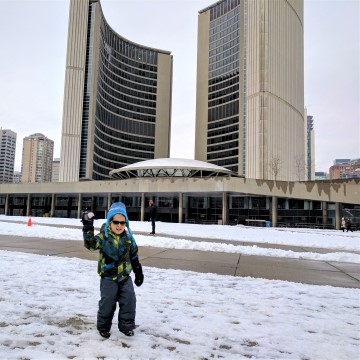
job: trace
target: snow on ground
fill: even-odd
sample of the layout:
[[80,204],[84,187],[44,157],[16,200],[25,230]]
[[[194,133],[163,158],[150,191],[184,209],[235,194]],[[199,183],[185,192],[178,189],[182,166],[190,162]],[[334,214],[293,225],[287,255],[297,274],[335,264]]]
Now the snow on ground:
[[[115,315],[111,338],[106,340],[99,336],[96,329],[96,315],[99,297],[99,279],[94,261],[0,251],[2,270],[0,274],[0,359],[170,359],[271,359],[302,360],[309,359],[360,359],[360,290],[327,286],[310,285],[274,280],[246,278],[144,267],[145,281],[141,287],[135,289],[137,297],[137,329],[134,337],[127,338],[117,330],[117,321]],[[323,230],[282,229],[159,223],[156,237],[134,234],[140,246],[154,246],[257,254],[261,251],[268,256],[312,256],[325,261],[326,256],[336,261],[359,262],[360,234]],[[73,240],[82,240],[80,219],[32,218],[33,226],[26,226],[28,217],[0,217],[0,234]],[[266,243],[305,246],[314,250],[310,254],[266,248]],[[213,238],[243,242],[265,242],[265,248],[210,242]],[[149,222],[131,222],[132,232],[148,232],[151,226]],[[185,237],[199,237],[206,241],[189,241]],[[318,248],[329,250],[328,254],[316,253]],[[96,220],[96,226],[100,226],[104,220]],[[23,222],[18,224],[1,220]],[[184,238],[174,239],[173,234]]]
[[134,337],[128,338],[118,331],[115,316],[110,340],[101,338],[96,330],[96,315],[99,297],[99,279],[94,261],[0,251],[1,262],[0,283],[0,359],[105,359],[199,359],[270,359],[303,360],[307,359],[336,360],[360,359],[360,311],[359,290],[327,286],[307,285],[281,281],[237,277],[144,267],[145,280],[142,286],[135,289],[137,297],[137,327]]
[[[147,246],[167,248],[236,253],[248,255],[253,255],[327,261],[337,261],[355,263],[360,263],[360,232],[347,233],[342,231],[313,229],[309,230],[299,229],[269,228],[259,228],[240,226],[204,225],[169,223],[156,222],[157,237],[135,234],[136,241],[139,246]],[[0,234],[72,240],[82,241],[81,223],[79,219],[47,218],[32,218],[33,226],[26,226],[28,217],[12,217],[0,216]],[[313,251],[297,251],[277,249],[270,247],[246,246],[212,242],[212,239],[230,240],[245,243],[254,242],[266,244],[288,245],[309,248]],[[140,232],[149,231],[151,227],[149,222],[130,221],[130,225],[133,232]],[[185,238],[192,237],[206,239],[210,241],[193,241]],[[95,220],[95,226],[99,228],[105,219]],[[11,222],[20,220],[23,224],[15,224]],[[47,226],[51,224],[60,226],[56,228]],[[172,238],[173,234],[184,238]],[[66,226],[73,226],[78,228],[61,227]],[[326,250],[326,254],[318,249]],[[11,221],[7,222],[1,220]]]

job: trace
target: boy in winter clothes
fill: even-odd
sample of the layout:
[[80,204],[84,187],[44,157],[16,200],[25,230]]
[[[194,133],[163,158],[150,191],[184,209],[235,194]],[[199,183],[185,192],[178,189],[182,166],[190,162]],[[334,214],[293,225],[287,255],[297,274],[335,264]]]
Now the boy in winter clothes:
[[125,205],[121,202],[113,203],[109,210],[106,222],[102,226],[98,234],[94,235],[93,221],[85,222],[83,229],[84,246],[90,250],[99,250],[98,273],[101,277],[100,287],[101,297],[99,304],[99,309],[97,315],[97,328],[101,336],[105,338],[109,338],[112,321],[116,308],[116,303],[119,302],[118,324],[119,330],[124,334],[128,336],[133,336],[135,327],[136,299],[133,284],[130,275],[132,269],[135,274],[135,285],[141,286],[144,278],[141,265],[138,256],[138,248],[131,231]]

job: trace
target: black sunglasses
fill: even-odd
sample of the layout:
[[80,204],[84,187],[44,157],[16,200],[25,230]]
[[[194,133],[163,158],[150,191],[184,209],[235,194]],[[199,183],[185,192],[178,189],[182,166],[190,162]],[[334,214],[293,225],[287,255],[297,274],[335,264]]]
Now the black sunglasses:
[[120,225],[118,224],[122,225],[126,225],[126,221],[120,221],[112,220],[112,223],[115,225]]

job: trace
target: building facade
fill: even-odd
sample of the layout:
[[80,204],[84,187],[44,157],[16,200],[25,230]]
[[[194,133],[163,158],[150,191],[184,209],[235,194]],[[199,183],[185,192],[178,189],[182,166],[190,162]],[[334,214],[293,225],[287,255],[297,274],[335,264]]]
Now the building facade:
[[247,178],[285,180],[298,180],[294,164],[297,157],[305,161],[304,124],[304,62],[303,39],[303,0],[222,0],[199,12],[198,21],[198,48],[196,116],[195,159],[205,161],[228,168]]
[[0,129],[0,183],[9,183],[13,182],[14,168],[15,160],[16,144],[17,134],[9,129]]
[[21,168],[21,183],[38,183],[51,182],[52,174],[52,166],[54,147],[54,141],[49,139],[43,134],[39,133],[35,133],[23,139],[22,163]]
[[131,42],[115,32],[107,23],[98,0],[70,1],[70,6],[64,98],[60,166],[60,182],[72,182],[82,180],[99,180],[109,178],[109,172],[114,169],[143,160],[169,156],[172,79],[172,56],[170,52],[144,46]]
[[195,174],[191,171],[188,176],[146,176],[152,173],[158,174],[160,169],[148,169],[143,177],[123,178],[125,179],[67,183],[60,183],[5,184],[0,187],[0,214],[11,216],[50,216],[72,218],[80,218],[82,209],[90,206],[98,219],[104,219],[111,204],[117,201],[122,201],[126,204],[129,219],[139,221],[145,221],[149,218],[148,207],[148,200],[153,198],[158,207],[158,221],[165,222],[196,223],[200,224],[263,225],[270,221],[272,227],[306,227],[340,229],[341,216],[351,217],[353,223],[360,227],[360,200],[359,195],[360,179],[348,179],[332,181],[297,182],[249,179],[220,174],[214,176]]

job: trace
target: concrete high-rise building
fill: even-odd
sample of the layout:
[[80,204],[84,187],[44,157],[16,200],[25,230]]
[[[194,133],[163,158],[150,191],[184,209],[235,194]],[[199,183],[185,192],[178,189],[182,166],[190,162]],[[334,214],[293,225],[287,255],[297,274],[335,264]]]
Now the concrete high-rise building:
[[198,18],[198,44],[195,159],[205,161],[228,168],[247,178],[287,180],[297,180],[296,169],[294,165],[297,156],[305,160],[304,123],[304,99],[303,0],[222,0],[200,11]]
[[54,142],[41,133],[35,133],[23,139],[22,163],[21,168],[21,183],[32,183],[51,182],[52,172],[52,166],[54,146]]
[[14,168],[16,147],[16,142],[17,134],[9,129],[4,129],[0,128],[0,183],[12,183],[13,181]]
[[172,56],[170,52],[152,48],[131,42],[115,32],[106,22],[99,0],[71,0],[70,5],[63,113],[60,167],[60,182],[69,182],[87,179],[97,180],[110,178],[109,171],[143,160],[168,157],[170,150],[170,130],[172,79]]

